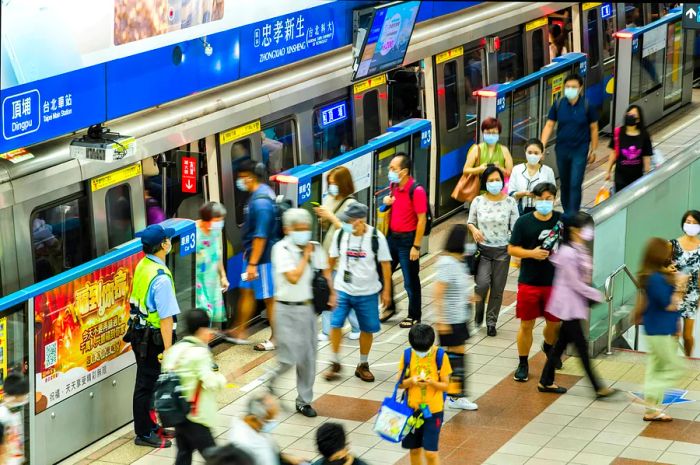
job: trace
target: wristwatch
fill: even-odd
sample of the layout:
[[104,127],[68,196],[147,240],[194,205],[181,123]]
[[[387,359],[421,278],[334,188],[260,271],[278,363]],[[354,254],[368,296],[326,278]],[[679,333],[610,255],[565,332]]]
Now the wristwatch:
[[418,250],[419,252],[420,250],[420,246],[414,245],[412,245],[412,248],[414,248]]

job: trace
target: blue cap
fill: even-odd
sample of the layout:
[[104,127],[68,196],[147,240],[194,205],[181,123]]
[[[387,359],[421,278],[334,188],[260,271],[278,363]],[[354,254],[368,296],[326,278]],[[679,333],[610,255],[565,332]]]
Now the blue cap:
[[165,228],[159,224],[155,224],[149,226],[143,230],[136,233],[135,236],[141,238],[143,244],[154,246],[163,242],[166,238],[170,238],[176,235],[175,229],[171,228]]

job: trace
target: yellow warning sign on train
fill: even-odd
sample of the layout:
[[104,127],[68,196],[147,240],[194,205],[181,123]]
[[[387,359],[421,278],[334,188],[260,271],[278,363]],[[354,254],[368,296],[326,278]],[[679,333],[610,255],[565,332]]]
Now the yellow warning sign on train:
[[115,171],[114,171],[102,176],[91,179],[91,189],[93,192],[98,190],[118,184],[128,179],[141,175],[142,171],[141,163],[137,163]]
[[548,23],[548,19],[547,17],[543,17],[536,20],[534,20],[526,24],[526,31],[530,31],[547,25]]
[[599,6],[602,5],[602,2],[584,2],[582,6],[582,10],[585,11]]
[[463,55],[463,48],[464,47],[460,46],[447,51],[436,55],[436,64],[438,64]]
[[358,94],[379,86],[385,84],[386,84],[386,74],[375,76],[360,82],[354,84],[353,88],[354,94]]
[[234,128],[224,132],[220,133],[220,144],[225,144],[232,141],[239,139],[260,131],[261,129],[261,124],[259,120]]

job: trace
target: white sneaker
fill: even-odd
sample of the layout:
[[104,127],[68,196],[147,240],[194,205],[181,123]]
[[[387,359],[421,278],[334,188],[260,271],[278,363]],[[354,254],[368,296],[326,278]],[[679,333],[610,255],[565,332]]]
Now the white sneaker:
[[358,340],[360,337],[360,332],[352,332],[352,331],[347,334],[348,339],[353,340]]
[[321,332],[318,335],[318,341],[321,342],[325,342],[329,340],[329,336]]
[[448,397],[447,402],[447,407],[451,409],[472,410],[477,410],[479,406],[475,403],[470,401],[468,398],[464,397],[460,398]]

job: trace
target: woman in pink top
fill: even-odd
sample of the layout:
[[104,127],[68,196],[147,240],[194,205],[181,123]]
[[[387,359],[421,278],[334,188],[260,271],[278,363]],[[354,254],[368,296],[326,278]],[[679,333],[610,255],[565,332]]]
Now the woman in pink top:
[[556,269],[551,297],[547,305],[547,312],[562,320],[559,337],[549,354],[538,385],[538,391],[562,394],[568,390],[554,383],[555,371],[556,366],[568,344],[574,343],[585,370],[598,397],[606,397],[614,393],[613,389],[603,388],[592,370],[588,354],[588,343],[584,334],[583,323],[589,316],[589,303],[602,301],[602,294],[591,286],[592,276],[592,259],[586,244],[593,239],[594,233],[592,217],[581,211],[567,222],[564,234],[564,245],[549,259]]

